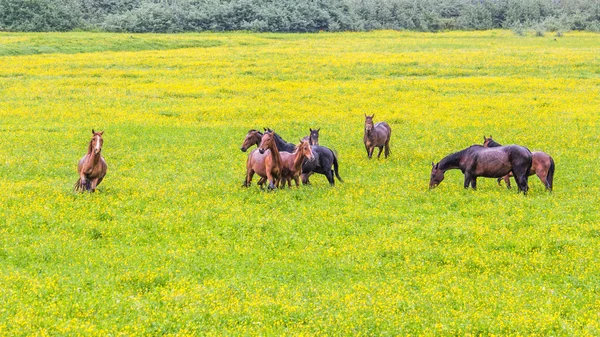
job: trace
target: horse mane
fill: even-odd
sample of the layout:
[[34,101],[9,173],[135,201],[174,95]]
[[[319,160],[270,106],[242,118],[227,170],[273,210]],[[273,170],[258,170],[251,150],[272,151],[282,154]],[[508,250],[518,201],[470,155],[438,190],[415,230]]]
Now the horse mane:
[[490,138],[489,137],[488,147],[496,147],[503,146],[494,140]]
[[91,154],[93,150],[93,144],[92,146],[94,138],[93,136],[89,143],[88,148],[87,154]]
[[[477,145],[474,145],[462,150],[451,154],[443,158],[436,166],[437,168],[442,170],[446,170],[450,167],[458,167],[459,162],[462,157],[468,150]],[[483,146],[478,146],[481,147]]]

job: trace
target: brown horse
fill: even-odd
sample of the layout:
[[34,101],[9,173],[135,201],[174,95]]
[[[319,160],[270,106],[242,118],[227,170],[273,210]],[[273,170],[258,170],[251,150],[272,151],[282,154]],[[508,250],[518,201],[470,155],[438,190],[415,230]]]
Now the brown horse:
[[241,149],[242,152],[246,152],[248,148],[249,148],[254,145],[259,146],[263,135],[264,134],[259,131],[253,129],[248,132],[240,149]]
[[378,158],[379,158],[384,147],[385,147],[385,159],[390,154],[389,143],[391,135],[391,129],[389,125],[384,122],[380,122],[374,125],[373,120],[374,114],[371,116],[367,116],[365,113],[365,122],[364,137],[363,139],[367,153],[369,159],[371,159],[374,148],[377,147],[379,148]]
[[248,157],[247,164],[247,172],[245,181],[243,186],[246,187],[250,186],[252,178],[255,173],[269,181],[268,189],[275,189],[281,179],[282,167],[280,154],[275,143],[274,133],[266,132],[262,137],[259,147],[251,152]]
[[107,171],[107,165],[104,159],[101,155],[101,153],[103,142],[102,136],[104,132],[96,132],[92,130],[93,136],[89,144],[87,154],[78,162],[78,173],[80,177],[74,185],[74,191],[89,191],[94,192],[96,188],[102,181]]
[[[554,161],[552,157],[544,152],[540,151],[534,151],[532,154],[532,164],[529,175],[536,174],[547,190],[552,191],[553,187],[553,178],[555,167]],[[483,147],[498,147],[502,145],[494,141],[491,136],[487,139],[484,135],[484,140]],[[505,181],[507,188],[511,188],[510,177],[513,176],[512,172],[497,180],[500,186],[502,180]]]
[[292,153],[284,152],[280,152],[282,167],[281,187],[285,187],[286,180],[290,189],[291,187],[291,180],[294,179],[297,188],[299,185],[299,178],[302,172],[302,166],[305,159],[312,161],[315,159],[310,145],[308,141],[301,140],[299,145],[296,146],[296,150]]

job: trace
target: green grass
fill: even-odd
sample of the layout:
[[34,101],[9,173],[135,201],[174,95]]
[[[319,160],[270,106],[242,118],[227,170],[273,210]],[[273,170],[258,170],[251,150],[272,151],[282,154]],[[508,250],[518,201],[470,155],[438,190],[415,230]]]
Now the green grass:
[[[572,32],[559,39],[514,36],[508,31],[424,34],[400,32],[320,34],[216,34],[138,35],[78,33],[58,34],[0,34],[0,183],[0,335],[599,335],[600,302],[599,151],[595,145],[600,131],[599,35]],[[313,185],[267,193],[255,187],[242,188],[247,154],[238,150],[248,129],[270,127],[293,142],[313,128],[321,128],[321,143],[338,151],[343,182],[329,187],[323,175],[312,176]],[[492,135],[501,143],[517,143],[552,154],[556,162],[555,191],[547,194],[537,177],[531,177],[528,197],[496,185],[495,179],[478,179],[478,191],[464,190],[460,171],[449,171],[438,189],[427,190],[431,163]],[[71,190],[77,178],[76,163],[86,150],[92,128],[105,131],[103,154],[110,168],[96,194],[75,194]],[[361,141],[365,113],[392,125],[391,158],[367,160]]]

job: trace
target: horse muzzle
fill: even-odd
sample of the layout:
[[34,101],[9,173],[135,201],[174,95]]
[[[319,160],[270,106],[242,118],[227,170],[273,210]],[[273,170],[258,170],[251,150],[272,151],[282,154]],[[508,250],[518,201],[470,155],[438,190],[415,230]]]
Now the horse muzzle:
[[243,152],[246,152],[248,150],[244,147],[242,147],[239,149]]
[[259,153],[261,154],[265,154],[263,153],[267,150],[260,148],[259,149]]

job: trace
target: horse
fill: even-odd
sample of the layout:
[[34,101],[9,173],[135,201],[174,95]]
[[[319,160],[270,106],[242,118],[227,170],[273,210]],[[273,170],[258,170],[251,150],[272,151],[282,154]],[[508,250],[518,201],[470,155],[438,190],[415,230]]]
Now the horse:
[[[540,151],[532,151],[532,164],[529,175],[536,174],[548,191],[552,191],[553,187],[553,177],[555,169],[555,164],[552,157],[544,152]],[[498,147],[502,145],[494,141],[491,136],[487,139],[484,135],[484,147]],[[511,172],[502,178],[498,178],[498,184],[500,185],[502,180],[505,181],[507,188],[511,188],[510,180]]]
[[519,191],[527,195],[528,187],[528,178],[532,161],[532,154],[527,148],[516,145],[489,148],[478,145],[473,145],[463,150],[449,155],[436,164],[432,162],[432,167],[429,188],[431,189],[437,186],[444,178],[445,171],[452,169],[460,169],[464,175],[464,188],[471,187],[476,190],[476,181],[477,177],[500,178],[512,172],[519,187]]
[[291,180],[294,179],[297,188],[299,185],[299,178],[302,172],[302,165],[305,159],[309,161],[314,160],[314,156],[309,142],[301,140],[295,151],[292,153],[284,152],[280,152],[282,167],[282,173],[281,177],[282,187],[285,187],[286,180],[290,189],[291,187]]
[[385,147],[385,158],[387,158],[390,153],[389,143],[391,135],[391,129],[389,125],[385,122],[380,122],[374,125],[373,120],[374,114],[368,117],[365,113],[365,124],[364,135],[363,139],[367,153],[369,159],[371,159],[374,148],[377,147],[379,148],[378,158],[379,158],[384,147]]
[[[341,183],[343,180],[340,176],[338,171],[339,167],[337,157],[331,149],[323,146],[313,145],[312,150],[315,159],[312,161],[305,160],[302,166],[302,184],[310,184],[309,177],[312,173],[317,173],[324,174],[327,178],[331,186],[335,185],[334,174]],[[280,151],[291,152],[283,149],[289,149],[290,145],[296,147],[292,144],[287,142],[275,133],[275,140]],[[266,132],[273,132],[269,128]]]
[[[269,181],[268,189],[271,190],[275,189],[281,179],[282,167],[280,154],[275,143],[274,133],[267,132],[262,136],[260,146],[251,152],[248,157],[246,178],[243,186],[246,187],[250,186],[252,178],[255,173]],[[258,184],[262,186],[263,179],[261,179]]]
[[320,128],[318,129],[313,130],[312,128],[309,128],[310,132],[310,134],[302,139],[304,142],[304,140],[308,141],[311,146],[314,145],[319,145],[318,141]]
[[80,159],[78,163],[78,170],[79,178],[75,184],[73,190],[76,191],[88,191],[95,192],[96,187],[100,184],[107,172],[107,165],[101,153],[103,142],[102,136],[105,131],[96,132],[92,129],[93,136],[89,143],[87,154]]
[[328,147],[314,145],[316,146],[312,146],[312,151],[315,159],[312,161],[305,161],[302,166],[302,180],[303,184],[310,184],[309,177],[312,173],[317,173],[324,174],[331,186],[335,186],[334,175],[341,183],[343,180],[338,173],[339,166],[336,154]]
[[259,131],[253,129],[248,132],[240,149],[241,149],[242,152],[246,152],[248,148],[254,145],[259,146],[263,135],[264,134]]

